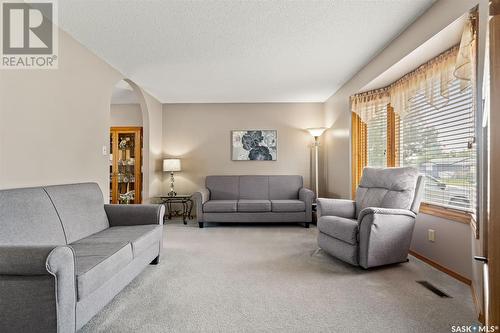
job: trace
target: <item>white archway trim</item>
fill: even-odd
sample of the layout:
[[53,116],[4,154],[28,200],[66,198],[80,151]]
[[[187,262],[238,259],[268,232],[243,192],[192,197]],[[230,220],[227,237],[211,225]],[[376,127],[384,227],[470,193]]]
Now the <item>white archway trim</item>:
[[[147,105],[145,96],[143,90],[136,84],[131,80],[127,78],[124,78],[119,81],[115,83],[115,87],[121,81],[125,81],[131,86],[139,101],[141,111],[142,115],[143,131],[143,142],[142,165],[142,172],[143,176],[142,185],[142,199],[143,203],[148,202],[150,197],[149,193],[150,171],[150,156],[149,151],[150,153],[149,116],[148,105]],[[110,97],[110,106],[111,104],[111,95]]]

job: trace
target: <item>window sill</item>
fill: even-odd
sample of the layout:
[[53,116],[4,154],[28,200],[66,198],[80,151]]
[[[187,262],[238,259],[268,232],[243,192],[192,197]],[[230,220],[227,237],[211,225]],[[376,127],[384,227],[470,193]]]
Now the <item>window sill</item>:
[[471,224],[472,218],[472,214],[469,212],[459,210],[440,206],[432,204],[426,203],[422,203],[419,212],[422,213],[438,217],[447,219],[449,220],[466,224]]

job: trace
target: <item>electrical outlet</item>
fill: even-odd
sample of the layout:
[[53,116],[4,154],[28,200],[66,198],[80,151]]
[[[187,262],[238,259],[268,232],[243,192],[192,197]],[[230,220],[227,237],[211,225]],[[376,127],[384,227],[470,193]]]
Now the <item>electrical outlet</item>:
[[431,242],[435,242],[435,230],[431,229],[428,229],[428,240]]
[[107,146],[102,146],[102,155],[105,156],[107,155]]

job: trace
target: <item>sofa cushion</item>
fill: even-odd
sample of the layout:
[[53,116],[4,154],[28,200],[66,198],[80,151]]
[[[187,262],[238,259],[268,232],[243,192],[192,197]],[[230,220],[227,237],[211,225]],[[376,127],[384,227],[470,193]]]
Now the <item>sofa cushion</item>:
[[298,199],[298,195],[299,191],[303,186],[303,180],[302,176],[288,175],[278,175],[274,176],[269,176],[269,200],[277,200]]
[[104,208],[104,202],[102,193],[99,187],[96,183],[84,183],[80,184],[59,185],[44,187],[47,193],[52,201],[61,221],[67,239],[67,243],[72,243],[78,240],[103,230],[109,228],[109,223]]
[[74,244],[88,244],[111,243],[117,243],[130,242],[132,247],[134,257],[140,256],[141,252],[149,248],[153,244],[159,242],[162,238],[162,226],[158,225],[134,225],[132,226],[117,226],[109,228],[78,241]]
[[319,231],[325,234],[353,245],[357,244],[358,224],[357,220],[339,217],[333,216],[323,216],[319,219],[317,227]]
[[249,200],[243,199],[238,201],[238,207],[237,205],[238,212],[270,212],[271,210],[271,202],[268,200]]
[[260,200],[265,200],[269,199],[269,176],[239,176],[239,199]]
[[303,201],[297,200],[271,200],[272,207],[272,211],[275,212],[300,212],[305,211],[305,204]]
[[237,210],[237,200],[209,200],[203,204],[203,211],[206,212],[236,212]]
[[0,190],[0,244],[5,245],[22,245],[26,246],[31,245],[41,246],[48,245],[65,245],[66,241],[61,223],[52,203],[49,197],[42,187],[36,188],[24,188],[18,189]]
[[239,199],[239,176],[206,176],[206,186],[210,192],[210,200],[235,200]]
[[75,254],[75,265],[77,285],[77,295],[79,300],[90,294],[101,286],[110,279],[122,269],[126,267],[133,259],[132,248],[130,243],[126,242],[117,242],[115,243],[88,243],[70,244]]

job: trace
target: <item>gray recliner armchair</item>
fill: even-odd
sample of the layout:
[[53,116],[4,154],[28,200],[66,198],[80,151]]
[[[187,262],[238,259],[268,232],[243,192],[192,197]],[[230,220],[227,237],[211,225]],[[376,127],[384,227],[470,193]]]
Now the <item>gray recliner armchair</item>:
[[410,167],[381,169],[366,167],[364,171],[356,195],[356,200],[327,199],[321,198],[317,199],[318,229],[318,246],[335,257],[351,264],[367,268],[406,261],[408,254],[415,222],[416,215],[419,209],[423,188],[423,176],[419,175],[418,170]]

